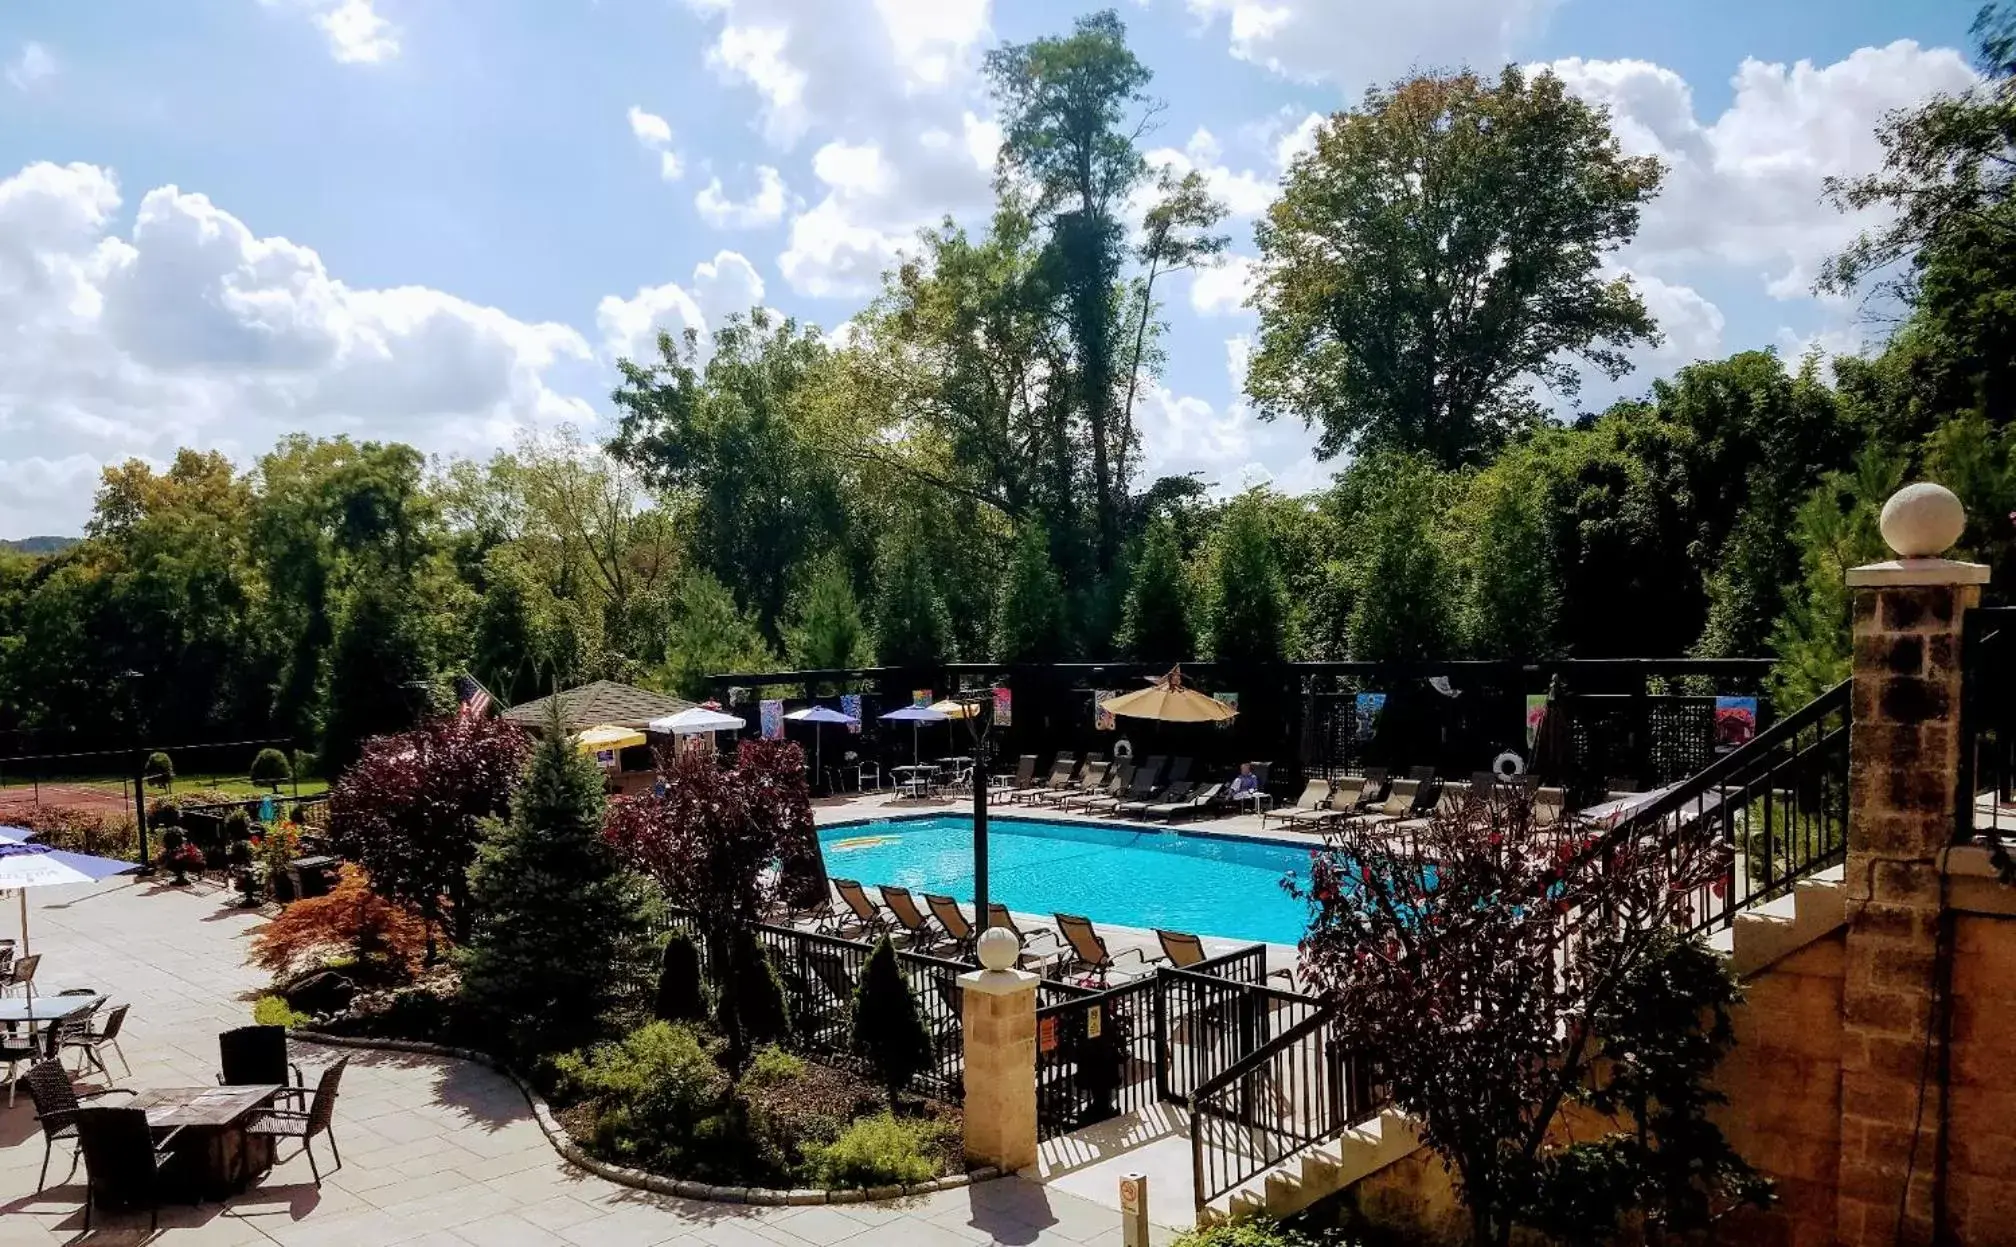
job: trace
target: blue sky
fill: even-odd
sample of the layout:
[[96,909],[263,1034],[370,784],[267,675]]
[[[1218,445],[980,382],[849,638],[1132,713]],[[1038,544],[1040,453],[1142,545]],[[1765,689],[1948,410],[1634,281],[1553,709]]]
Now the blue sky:
[[[404,438],[437,453],[482,454],[526,428],[602,421],[615,358],[663,326],[703,328],[754,300],[833,328],[862,305],[876,275],[921,224],[985,211],[992,126],[977,63],[988,46],[1060,30],[1094,5],[1042,0],[0,0],[0,537],[79,528],[99,466],[134,455],[159,461],[189,443],[249,458],[287,429]],[[1591,385],[1582,403],[1596,406],[1692,359],[1757,346],[1853,350],[1865,340],[1853,306],[1810,297],[1812,268],[1857,226],[1817,202],[1820,178],[1868,167],[1878,156],[1868,132],[1884,110],[1966,85],[1967,0],[1666,0],[1116,0],[1166,107],[1154,159],[1203,168],[1236,207],[1232,264],[1169,288],[1170,363],[1144,414],[1150,472],[1200,470],[1222,490],[1261,478],[1308,489],[1328,476],[1298,427],[1258,424],[1238,401],[1239,360],[1254,321],[1238,307],[1251,220],[1315,117],[1414,67],[1551,63],[1579,93],[1611,106],[1626,147],[1663,155],[1674,170],[1637,243],[1620,255],[1668,333],[1621,385]]]

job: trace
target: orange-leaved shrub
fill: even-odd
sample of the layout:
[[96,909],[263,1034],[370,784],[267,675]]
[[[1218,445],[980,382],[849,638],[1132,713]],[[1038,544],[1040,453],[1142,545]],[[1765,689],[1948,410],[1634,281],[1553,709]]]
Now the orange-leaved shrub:
[[255,965],[279,975],[308,969],[335,958],[355,959],[351,971],[361,977],[392,981],[410,980],[426,950],[427,926],[417,915],[388,901],[372,890],[367,872],[355,864],[342,865],[335,887],[326,895],[294,901],[253,936],[251,958]]

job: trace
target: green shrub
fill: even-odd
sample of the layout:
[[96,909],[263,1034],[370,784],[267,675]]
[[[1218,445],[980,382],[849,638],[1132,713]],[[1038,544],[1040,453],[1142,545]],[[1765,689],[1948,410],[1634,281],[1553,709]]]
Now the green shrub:
[[662,954],[661,967],[652,1014],[661,1021],[700,1021],[706,1019],[708,1008],[698,949],[692,940],[683,934],[674,934],[667,941]]
[[567,1053],[554,1059],[556,1094],[562,1099],[589,1103],[594,1115],[590,1142],[598,1153],[614,1160],[671,1168],[678,1165],[703,1121],[716,1114],[730,1086],[711,1052],[691,1028],[658,1021],[644,1025],[615,1043],[599,1045],[586,1053]]
[[222,825],[222,837],[227,842],[250,839],[252,825],[252,820],[244,808],[234,808],[226,815]]
[[807,1160],[816,1184],[829,1187],[866,1187],[923,1182],[938,1175],[939,1167],[936,1150],[949,1135],[949,1127],[936,1120],[899,1119],[886,1112],[856,1120],[832,1143],[807,1147]]
[[784,1038],[789,1034],[790,1022],[783,986],[754,932],[745,931],[737,936],[733,971],[722,986],[717,1011],[721,1028],[730,1038],[731,1047],[738,1058],[754,1046]]
[[1238,1222],[1189,1231],[1175,1239],[1174,1247],[1328,1247],[1333,1244],[1341,1247],[1343,1240],[1331,1234],[1318,1238],[1282,1226],[1277,1222],[1262,1216]]
[[143,768],[143,778],[156,787],[171,788],[176,773],[170,755],[163,751],[153,751],[148,757]]
[[744,1077],[745,1084],[756,1086],[774,1086],[797,1079],[805,1073],[806,1065],[803,1059],[772,1044],[757,1051]]
[[293,773],[286,755],[276,748],[264,748],[256,754],[249,771],[249,780],[256,785],[265,785],[277,792],[280,785],[292,779]]
[[318,775],[316,756],[311,752],[297,748],[292,753],[291,768],[294,778],[306,780]]
[[855,995],[850,1039],[853,1050],[867,1059],[882,1084],[888,1089],[891,1103],[919,1072],[931,1065],[934,1043],[888,937],[880,939],[864,966]]
[[257,1025],[277,1025],[291,1028],[305,1026],[312,1021],[309,1015],[293,1009],[283,997],[270,994],[259,997],[254,1006],[253,1017]]

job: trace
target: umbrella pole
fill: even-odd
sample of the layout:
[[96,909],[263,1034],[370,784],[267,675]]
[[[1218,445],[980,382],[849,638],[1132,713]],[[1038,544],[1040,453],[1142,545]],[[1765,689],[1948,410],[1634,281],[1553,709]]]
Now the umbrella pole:
[[913,719],[913,767],[921,762],[921,747],[919,741],[919,725]]
[[19,890],[21,944],[21,955],[25,957],[31,952],[29,943],[28,910],[26,899],[26,887]]

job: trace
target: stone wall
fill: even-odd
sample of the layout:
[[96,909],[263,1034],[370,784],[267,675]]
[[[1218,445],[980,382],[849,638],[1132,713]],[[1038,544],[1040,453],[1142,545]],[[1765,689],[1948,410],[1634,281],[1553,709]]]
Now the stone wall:
[[1994,1245],[2016,1243],[2016,915],[2007,911],[2011,890],[1996,882],[2005,912],[1957,914],[1954,933],[1953,999],[1947,1201],[1952,1243]]

